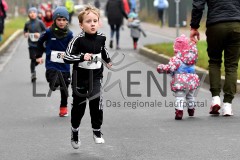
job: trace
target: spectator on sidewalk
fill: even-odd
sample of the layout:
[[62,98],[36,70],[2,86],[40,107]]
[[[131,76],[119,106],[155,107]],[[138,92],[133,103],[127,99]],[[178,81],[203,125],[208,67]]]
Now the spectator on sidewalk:
[[183,116],[183,113],[184,107],[187,107],[189,116],[194,116],[195,106],[195,101],[194,96],[195,90],[199,87],[199,83],[200,81],[198,76],[195,72],[195,66],[198,56],[197,49],[195,44],[190,43],[189,39],[184,35],[180,35],[182,36],[176,38],[173,46],[174,48],[174,52],[175,56],[171,58],[168,64],[162,64],[158,65],[157,70],[160,73],[167,73],[172,75],[171,88],[172,92],[173,91],[176,98],[175,103],[175,119],[177,120],[181,120]]
[[95,0],[94,2],[94,6],[99,9],[100,9],[100,0]]
[[36,61],[36,53],[37,55],[39,51],[37,47],[37,42],[40,36],[40,34],[46,30],[46,28],[42,21],[37,18],[37,8],[33,7],[30,7],[28,11],[28,16],[30,20],[29,20],[25,23],[24,30],[24,35],[27,39],[28,37],[29,55],[31,61],[30,65],[31,75],[31,81],[34,82],[36,81],[36,72],[35,68],[38,64]]
[[129,14],[130,12],[130,7],[129,3],[131,3],[127,0],[122,0],[123,2],[124,10],[126,14]]
[[[46,78],[49,84],[50,90],[55,91],[60,85],[60,90],[61,98],[59,115],[60,117],[64,117],[68,116],[67,104],[69,103],[67,102],[68,96],[68,87],[70,83],[70,65],[65,63],[64,64],[63,57],[68,44],[73,37],[73,33],[69,29],[67,24],[68,24],[69,15],[68,12],[65,7],[57,7],[53,14],[53,18],[54,22],[51,26],[51,27],[46,30],[47,31],[43,33],[38,41],[38,46],[39,50],[41,50],[40,54],[36,55],[38,64],[43,62],[42,55],[44,51],[46,54],[46,61],[45,65],[46,69]],[[46,45],[46,47],[44,47],[44,42]]]
[[136,0],[129,0],[130,12],[135,12],[136,14]]
[[73,100],[71,114],[72,135],[71,142],[73,148],[77,150],[80,146],[80,140],[78,135],[79,129],[80,124],[85,112],[85,110],[87,103],[87,99],[89,102],[90,113],[93,132],[93,138],[96,144],[100,144],[105,142],[102,136],[101,129],[102,124],[103,120],[103,112],[101,87],[101,83],[103,76],[103,60],[107,67],[111,67],[111,60],[106,49],[105,44],[106,38],[104,34],[98,31],[99,25],[100,12],[97,8],[90,6],[86,6],[80,13],[78,16],[79,21],[82,32],[71,40],[66,51],[66,54],[64,58],[65,62],[74,64],[73,67],[72,90],[73,88]]
[[[206,3],[208,7],[206,26],[207,45],[207,49],[209,60],[209,69],[210,87],[210,91],[212,95],[212,100],[209,114],[220,114],[219,111],[221,107],[221,100],[220,96],[221,90],[221,72],[222,56],[224,60],[225,72],[225,80],[223,88],[224,95],[222,109],[222,114],[225,116],[229,116],[233,115],[232,108],[232,101],[236,93],[237,75],[238,66],[240,55],[240,1],[238,0],[225,1],[225,0],[217,0],[217,4],[215,0],[194,0],[192,4],[193,8],[192,9],[190,37],[192,41],[196,43],[200,39],[200,35],[198,29],[201,26],[199,25]],[[224,58],[223,55],[223,50],[224,52]]]
[[45,14],[45,15],[42,19],[43,22],[47,28],[51,27],[54,22],[53,17],[52,10],[50,9],[46,9]]
[[122,0],[108,0],[106,6],[106,12],[108,20],[108,24],[109,24],[111,29],[110,36],[111,34],[109,47],[112,48],[113,48],[113,40],[115,32],[116,32],[116,48],[117,50],[120,49],[119,43],[120,39],[120,28],[123,23],[123,18],[124,16],[127,20],[128,18],[128,17],[124,10],[123,4]]
[[146,36],[146,35],[142,28],[141,27],[139,18],[138,20],[138,15],[134,12],[131,12],[128,16],[128,27],[130,28],[131,36],[133,40],[133,47],[135,51],[137,48],[137,44],[141,34],[142,33],[145,38]]
[[165,16],[164,18],[165,13],[164,13],[166,9],[167,9],[169,5],[168,0],[154,0],[154,5],[157,9],[158,15],[158,17],[161,23],[161,27],[163,27],[165,24]]
[[65,6],[67,9],[69,13],[69,21],[68,21],[70,25],[72,22],[72,17],[74,13],[74,1],[72,0],[66,0],[65,5]]
[[8,5],[5,0],[0,0],[0,43],[2,40],[2,35],[4,34],[4,30],[5,20],[7,16],[6,10],[7,12],[8,8]]

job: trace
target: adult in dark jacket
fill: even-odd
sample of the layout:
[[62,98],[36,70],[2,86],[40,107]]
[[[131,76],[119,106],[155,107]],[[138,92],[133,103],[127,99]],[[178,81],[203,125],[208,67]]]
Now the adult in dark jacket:
[[109,48],[113,48],[113,39],[115,31],[116,33],[116,49],[120,49],[119,44],[120,34],[119,32],[121,24],[122,26],[123,21],[123,17],[126,17],[124,18],[128,19],[128,17],[124,10],[123,4],[122,0],[108,0],[106,6],[106,13],[111,30],[111,36]]
[[232,110],[232,101],[236,92],[237,74],[238,65],[240,54],[240,0],[193,0],[192,9],[191,25],[191,30],[190,37],[192,41],[196,43],[200,39],[200,35],[198,31],[200,21],[206,4],[208,6],[206,26],[207,28],[206,32],[207,40],[207,50],[209,58],[209,69],[210,85],[210,89],[212,96],[212,101],[210,110],[210,114],[220,114],[219,112],[221,104],[220,94],[221,90],[221,74],[222,52],[224,51],[225,80],[223,88],[224,96],[222,110],[223,116],[229,116],[233,115]]
[[100,0],[95,0],[94,2],[94,6],[99,9],[100,9]]

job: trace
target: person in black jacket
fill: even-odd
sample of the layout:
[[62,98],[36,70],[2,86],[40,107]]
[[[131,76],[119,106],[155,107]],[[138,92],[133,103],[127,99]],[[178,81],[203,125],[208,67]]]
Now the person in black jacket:
[[229,1],[225,0],[193,0],[192,9],[191,25],[190,37],[192,41],[196,43],[200,38],[198,30],[200,21],[206,4],[207,4],[208,8],[206,27],[207,44],[208,46],[207,50],[209,58],[209,69],[210,85],[210,89],[212,96],[212,101],[210,110],[209,114],[220,114],[219,112],[221,104],[220,94],[221,90],[221,69],[223,50],[224,52],[225,80],[223,88],[224,96],[222,110],[222,114],[225,116],[229,116],[233,115],[232,108],[232,101],[236,92],[237,74],[238,65],[240,54],[240,0],[233,0]]
[[71,40],[67,48],[66,53],[64,59],[66,63],[73,63],[72,84],[73,96],[73,100],[71,114],[72,133],[71,144],[74,149],[78,149],[80,145],[80,141],[78,137],[78,134],[80,123],[85,111],[87,99],[88,99],[89,103],[90,112],[93,131],[93,136],[95,143],[99,144],[105,142],[101,134],[101,127],[103,119],[103,108],[102,104],[101,83],[103,76],[103,63],[109,67],[111,67],[111,60],[108,54],[108,52],[105,46],[106,36],[102,33],[97,31],[99,27],[99,21],[100,13],[98,9],[91,6],[87,6],[78,16],[79,21],[82,32]]
[[99,9],[100,9],[100,0],[95,0],[94,2],[94,6]]
[[123,23],[123,18],[124,16],[127,20],[128,18],[128,17],[124,10],[123,4],[122,0],[108,0],[106,6],[106,13],[111,30],[111,36],[109,48],[113,48],[113,38],[116,31],[116,49],[120,49],[119,45],[120,33],[120,28]]
[[42,32],[43,33],[46,29],[46,28],[42,21],[37,18],[37,8],[33,7],[30,7],[28,11],[29,20],[25,23],[24,28],[24,36],[29,39],[28,40],[29,57],[31,61],[30,63],[31,77],[31,81],[34,82],[36,81],[36,67],[38,64],[38,62],[36,60],[36,55],[39,54],[40,51],[38,47],[37,46],[37,42]]

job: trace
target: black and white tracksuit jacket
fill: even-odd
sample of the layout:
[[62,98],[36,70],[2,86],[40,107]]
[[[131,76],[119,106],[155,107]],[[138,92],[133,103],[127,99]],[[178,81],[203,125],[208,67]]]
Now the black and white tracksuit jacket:
[[[103,67],[104,63],[108,63],[111,61],[107,50],[105,47],[106,36],[102,33],[100,32],[96,32],[96,34],[89,34],[85,32],[81,32],[81,33],[73,38],[68,45],[64,59],[65,63],[75,64],[73,66],[73,70],[77,72],[78,78],[83,79],[88,79],[89,77],[89,72],[93,72],[93,78],[102,78],[103,76]],[[94,55],[94,57],[93,55],[92,61],[84,61],[84,56],[86,53],[90,53]],[[97,62],[99,66],[94,66]],[[100,57],[98,56],[96,59],[96,55],[100,55]]]

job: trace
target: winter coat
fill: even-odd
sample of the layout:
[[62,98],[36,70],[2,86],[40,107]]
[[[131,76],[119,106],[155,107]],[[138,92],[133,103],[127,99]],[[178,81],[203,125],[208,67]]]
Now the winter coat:
[[128,0],[123,0],[124,9],[126,14],[130,13],[130,8]]
[[169,6],[166,6],[166,2],[165,1],[167,0],[158,0],[158,4],[157,8],[163,10],[161,9],[165,9]]
[[[46,61],[45,66],[47,70],[50,69],[59,70],[57,71],[66,72],[70,72],[70,65],[65,63],[61,63],[55,62],[52,61],[51,58],[52,51],[56,51],[65,52],[66,48],[67,48],[68,44],[73,37],[73,35],[72,31],[69,31],[66,37],[60,39],[56,38],[56,37],[51,30],[51,28],[48,28],[45,33],[42,34],[38,41],[38,47],[40,50],[44,50],[44,48],[43,46],[46,41],[46,46],[45,50],[46,54]],[[37,58],[42,57],[42,54],[39,54],[36,56]]]
[[94,2],[94,6],[97,8],[100,8],[100,1],[99,0],[95,0]]
[[[45,31],[46,29],[46,28],[42,21],[38,19],[32,19],[28,21],[25,24],[24,29],[24,33],[28,33],[27,32],[31,34],[32,33],[41,33]],[[31,37],[28,38],[28,43],[29,47],[32,47],[37,48],[37,41],[33,41],[29,38]]]
[[108,20],[109,25],[121,25],[123,21],[123,17],[125,17],[127,19],[128,17],[124,10],[123,4],[122,0],[108,0],[108,1],[106,5],[106,13]]
[[[173,91],[179,91],[192,90],[196,89],[199,85],[200,80],[198,76],[195,72],[195,64],[197,60],[198,56],[196,46],[191,44],[192,45],[188,44],[188,41],[182,42],[184,41],[178,42],[178,38],[177,38],[174,44],[174,48],[175,56],[171,58],[170,59],[168,64],[162,64],[158,65],[157,70],[160,73],[168,73],[172,75],[172,79],[170,83],[172,92]],[[183,38],[181,35],[180,39]]]
[[8,6],[6,2],[4,1],[6,0],[0,0],[0,34],[3,34],[4,32],[4,25],[5,21],[4,23],[6,16],[7,18],[6,11],[8,10]]
[[8,5],[5,0],[0,0],[0,17],[6,18],[6,12],[8,9]]
[[145,36],[145,34],[142,29],[140,25],[140,20],[139,19],[135,19],[131,22],[128,22],[128,27],[131,28],[131,37],[136,38],[140,38],[141,34],[142,31]]
[[206,26],[208,26],[207,27],[213,24],[215,24],[221,22],[231,22],[236,21],[240,22],[240,0],[230,0],[232,1],[226,0],[193,0],[193,2],[192,7],[193,5],[192,14],[192,19],[190,25],[191,27],[196,29],[200,27],[200,25],[199,24],[202,17],[203,11],[205,7],[206,2],[208,7]]

